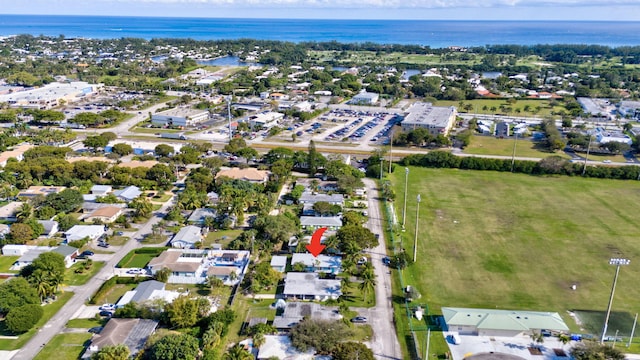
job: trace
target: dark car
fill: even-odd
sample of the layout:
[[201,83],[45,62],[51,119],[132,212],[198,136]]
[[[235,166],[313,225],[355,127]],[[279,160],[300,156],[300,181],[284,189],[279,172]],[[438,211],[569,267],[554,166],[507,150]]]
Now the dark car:
[[104,310],[102,311],[100,311],[99,315],[102,316],[109,317],[113,316],[113,312]]
[[382,258],[382,260],[383,264],[388,265],[390,264],[390,258],[385,256],[385,257]]
[[102,242],[97,244],[99,245],[98,246],[100,247],[109,248],[110,245],[108,243]]
[[353,318],[350,320],[352,323],[365,323],[367,322],[367,318],[362,316],[358,316]]
[[94,254],[94,252],[89,250],[85,250],[87,251],[83,251],[80,256],[85,257],[89,256],[93,256]]

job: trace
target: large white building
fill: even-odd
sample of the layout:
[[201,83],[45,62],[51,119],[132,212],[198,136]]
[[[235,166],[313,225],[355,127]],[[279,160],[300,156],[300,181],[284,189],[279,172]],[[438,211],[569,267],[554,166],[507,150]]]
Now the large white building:
[[409,131],[418,128],[424,128],[428,130],[431,135],[437,135],[441,134],[446,136],[454,124],[457,114],[455,107],[434,107],[431,103],[419,102],[415,102],[408,110],[408,112],[401,124],[403,131]]
[[201,110],[184,107],[179,107],[157,113],[152,115],[152,121],[153,125],[182,127],[193,126],[209,119],[209,112],[206,110]]
[[619,105],[618,110],[621,116],[626,117],[633,119],[640,120],[640,101],[621,101]]
[[67,102],[67,104],[82,100],[97,93],[102,87],[102,84],[90,84],[86,82],[81,82],[57,83],[46,84],[45,86],[24,91],[14,92],[8,94],[0,95],[0,103],[7,103],[10,107],[15,108],[50,109]]
[[350,104],[367,105],[371,105],[376,104],[379,100],[379,94],[375,93],[366,92],[362,92],[352,97],[354,98],[352,98],[349,102]]
[[269,112],[264,112],[256,114],[251,116],[247,119],[248,123],[252,128],[258,126],[264,128],[270,128],[274,126],[278,125],[279,121],[284,118],[284,114],[276,112],[268,111]]

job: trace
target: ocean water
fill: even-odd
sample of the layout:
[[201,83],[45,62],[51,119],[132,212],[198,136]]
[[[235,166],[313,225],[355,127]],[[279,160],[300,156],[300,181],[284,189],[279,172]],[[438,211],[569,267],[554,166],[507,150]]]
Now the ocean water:
[[640,45],[640,22],[548,21],[485,21],[383,20],[331,20],[287,19],[237,19],[83,16],[13,15],[0,15],[0,36],[22,34],[94,38],[98,39],[132,37],[148,39],[157,38],[189,38],[201,40],[235,39],[246,38],[297,42],[310,41],[336,41],[344,43],[414,44],[439,48],[451,46],[481,46],[491,44],[513,44],[524,45],[547,44],[595,44],[615,47]]

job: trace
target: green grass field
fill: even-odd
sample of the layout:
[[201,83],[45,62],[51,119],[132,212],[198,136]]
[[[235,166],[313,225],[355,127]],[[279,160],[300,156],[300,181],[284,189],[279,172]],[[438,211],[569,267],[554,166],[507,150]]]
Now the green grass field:
[[[561,102],[557,102],[558,105],[551,107],[549,100],[523,99],[518,99],[514,104],[510,105],[503,99],[474,99],[463,101],[463,106],[460,106],[460,101],[437,100],[434,104],[436,106],[455,106],[461,113],[471,112],[471,113],[492,115],[497,114],[512,116],[537,117],[541,119],[546,116],[551,115],[551,112],[557,112],[565,109]],[[502,112],[500,109],[501,105],[507,108],[512,108],[512,111],[508,113]],[[473,107],[468,111],[463,108],[465,104],[469,104]]]
[[76,270],[84,267],[84,262],[79,262],[75,264],[65,272],[65,285],[75,286],[82,285],[86,283],[98,273],[101,268],[106,264],[102,261],[97,261],[92,264],[90,269],[86,270],[82,273],[75,273]]
[[[472,137],[469,145],[462,151],[468,154],[487,155],[512,156],[515,142],[514,138],[506,139],[500,139],[493,136],[485,136],[477,135]],[[553,153],[542,147],[529,139],[523,139],[519,138],[516,144],[516,157],[543,158],[551,156],[558,156],[569,159],[570,157],[565,153],[561,151]],[[623,158],[621,155],[619,158]]]
[[15,262],[19,259],[19,256],[0,256],[0,272],[5,273],[16,273],[19,271],[11,270],[10,269]]
[[[640,275],[640,241],[637,236],[640,226],[635,217],[637,205],[640,201],[640,188],[637,182],[563,177],[539,177],[510,173],[410,168],[406,226],[403,243],[407,252],[412,256],[417,201],[415,196],[421,193],[418,239],[418,264],[410,265],[404,272],[404,284],[417,286],[423,296],[420,301],[428,304],[432,313],[439,313],[441,306],[559,311],[572,331],[582,331],[567,314],[567,310],[605,310],[615,269],[607,264],[610,257],[626,257],[633,261],[621,270],[613,310],[635,312],[640,291],[632,281]],[[398,222],[402,222],[402,201],[404,194],[404,172],[396,172],[392,177],[397,196],[395,206]],[[572,284],[577,284],[577,291],[569,289]],[[610,324],[609,329],[616,330],[616,324]]]

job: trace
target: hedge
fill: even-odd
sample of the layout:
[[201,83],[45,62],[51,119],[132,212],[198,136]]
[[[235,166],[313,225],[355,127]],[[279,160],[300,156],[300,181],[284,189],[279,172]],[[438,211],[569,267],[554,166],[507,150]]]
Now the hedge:
[[[513,166],[513,172],[535,175],[553,175],[582,176],[584,162],[572,162],[558,156],[552,156],[538,161],[516,160],[512,163],[512,159],[503,159],[472,157],[460,157],[444,151],[434,151],[427,154],[415,154],[406,156],[399,163],[404,166],[417,166],[435,168],[454,168],[470,170],[489,170],[507,172],[511,171]],[[611,166],[586,166],[584,177],[627,180],[636,180],[640,178],[640,166]]]

